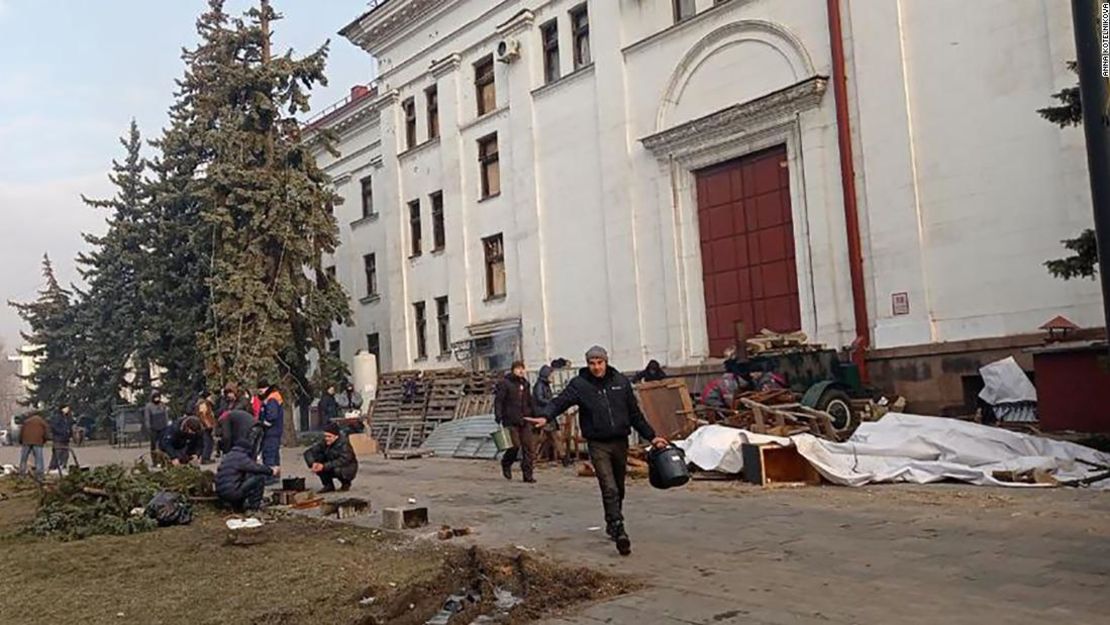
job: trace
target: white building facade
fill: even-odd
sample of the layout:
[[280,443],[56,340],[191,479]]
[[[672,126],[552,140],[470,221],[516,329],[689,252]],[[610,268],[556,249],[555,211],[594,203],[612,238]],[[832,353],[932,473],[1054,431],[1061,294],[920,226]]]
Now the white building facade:
[[[356,326],[336,330],[345,360],[361,349],[376,348],[385,370],[457,366],[459,359],[495,368],[520,355],[532,366],[562,356],[578,361],[591,344],[606,345],[617,367],[635,369],[652,357],[674,366],[704,363],[735,341],[737,329],[803,330],[815,341],[841,347],[865,339],[873,351],[962,343],[972,353],[976,342],[1027,334],[1058,313],[1086,327],[1102,324],[1098,284],[1054,280],[1042,263],[1064,254],[1059,242],[1091,224],[1082,132],[1057,128],[1036,115],[1051,94],[1076,82],[1064,65],[1074,54],[1069,3],[1052,0],[840,0],[386,0],[341,31],[379,62],[376,87],[316,123],[338,132],[340,156],[320,155],[346,202],[336,209],[344,236],[333,265],[353,297]],[[843,130],[852,150],[847,191],[838,135]],[[846,99],[838,112],[835,76],[846,75]],[[861,253],[853,259],[847,233],[858,228]],[[846,217],[845,200],[854,191],[858,223]],[[830,27],[829,6],[839,10],[839,31]],[[840,37],[844,60],[838,68],[833,42]],[[372,212],[362,199],[366,183],[372,187]],[[867,310],[862,339],[855,310]]]

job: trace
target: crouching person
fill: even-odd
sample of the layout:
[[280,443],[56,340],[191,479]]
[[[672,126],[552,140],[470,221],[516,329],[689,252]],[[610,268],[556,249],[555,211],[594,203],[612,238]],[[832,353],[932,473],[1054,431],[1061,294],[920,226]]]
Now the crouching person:
[[230,450],[224,454],[217,470],[215,480],[215,489],[220,500],[239,512],[256,510],[260,509],[267,479],[280,475],[280,467],[271,468],[253,461],[253,443],[248,439],[240,439],[235,442]]
[[203,427],[200,419],[194,416],[186,416],[166,428],[159,443],[159,448],[168,458],[171,465],[179,465],[199,462],[203,449],[204,442],[203,435]]
[[329,423],[324,426],[324,439],[307,449],[304,456],[307,465],[321,480],[323,487],[319,492],[324,493],[336,491],[334,482],[337,478],[340,483],[340,491],[347,491],[358,471],[358,461],[346,435],[342,433],[336,423]]

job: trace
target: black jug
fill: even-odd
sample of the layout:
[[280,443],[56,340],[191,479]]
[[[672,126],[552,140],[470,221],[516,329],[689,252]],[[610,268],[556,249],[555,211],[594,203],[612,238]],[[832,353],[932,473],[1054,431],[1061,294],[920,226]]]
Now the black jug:
[[691,479],[683,450],[672,445],[662,448],[653,448],[648,452],[649,480],[653,488],[666,489],[684,485]]

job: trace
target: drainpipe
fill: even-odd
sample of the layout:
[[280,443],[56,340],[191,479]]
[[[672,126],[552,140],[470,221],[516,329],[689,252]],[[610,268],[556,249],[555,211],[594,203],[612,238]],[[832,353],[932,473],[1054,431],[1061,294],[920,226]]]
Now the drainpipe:
[[849,264],[856,336],[852,346],[852,358],[858,367],[863,381],[869,380],[866,361],[866,352],[870,345],[870,334],[864,278],[862,250],[856,190],[847,93],[843,34],[841,20],[841,4],[839,0],[827,0],[828,22],[832,56],[832,77],[836,113],[841,180],[849,257]]

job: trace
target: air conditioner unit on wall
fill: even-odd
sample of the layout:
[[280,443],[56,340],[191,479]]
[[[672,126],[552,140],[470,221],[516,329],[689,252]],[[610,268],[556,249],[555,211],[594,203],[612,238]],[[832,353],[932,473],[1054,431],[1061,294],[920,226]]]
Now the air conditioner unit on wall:
[[508,38],[500,41],[497,46],[496,51],[496,57],[499,62],[506,63],[511,63],[520,57],[520,42],[516,39]]

